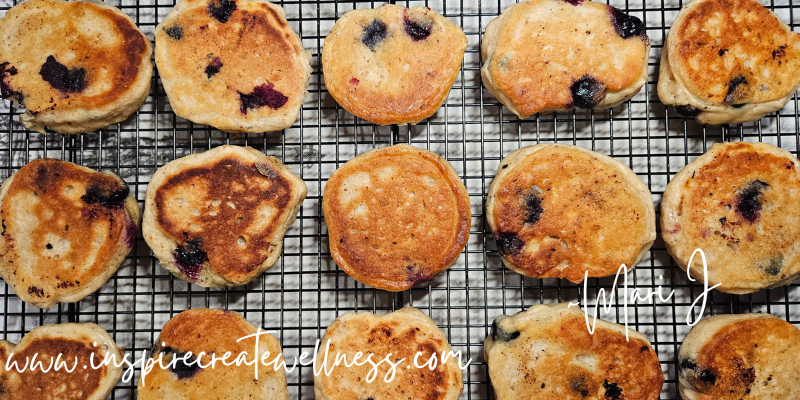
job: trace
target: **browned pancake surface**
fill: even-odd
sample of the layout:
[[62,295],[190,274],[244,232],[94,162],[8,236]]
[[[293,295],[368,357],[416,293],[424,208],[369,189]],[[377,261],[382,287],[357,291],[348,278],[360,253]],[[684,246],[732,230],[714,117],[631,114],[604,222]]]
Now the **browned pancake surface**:
[[396,145],[391,147],[373,150],[351,160],[335,172],[326,184],[323,204],[332,254],[337,264],[356,280],[384,290],[399,291],[405,290],[430,279],[453,263],[465,245],[468,236],[471,216],[466,190],[450,165],[433,152],[404,145]]

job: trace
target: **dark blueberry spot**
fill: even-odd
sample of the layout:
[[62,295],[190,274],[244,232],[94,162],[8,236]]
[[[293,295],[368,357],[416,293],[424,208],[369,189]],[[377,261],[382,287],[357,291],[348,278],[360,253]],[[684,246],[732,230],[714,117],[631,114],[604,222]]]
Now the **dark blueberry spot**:
[[760,263],[759,265],[764,271],[766,273],[770,275],[775,276],[779,275],[783,267],[784,261],[784,257],[782,253],[778,253],[777,255],[765,261]]
[[639,18],[629,15],[614,7],[610,7],[611,18],[616,32],[624,39],[639,36],[644,34],[644,24]]
[[241,104],[240,110],[243,114],[247,114],[248,109],[257,109],[263,106],[269,106],[270,108],[277,109],[285,105],[289,98],[280,92],[274,89],[274,84],[270,83],[271,84],[263,84],[254,88],[252,93],[246,94],[239,92]]
[[683,361],[682,361],[680,365],[680,368],[683,369],[695,370],[697,366],[696,363],[693,362],[687,359]]
[[542,203],[543,199],[534,193],[529,193],[524,196],[526,211],[526,217],[525,222],[533,224],[537,222],[540,218],[542,211],[543,213]]
[[733,104],[738,100],[743,98],[746,94],[743,90],[739,90],[745,88],[748,84],[747,80],[743,75],[739,75],[730,81],[729,86],[724,102],[726,104]]
[[682,105],[674,107],[678,115],[684,118],[693,119],[697,117],[701,112],[701,110],[688,105]]
[[15,97],[17,101],[22,102],[22,95],[19,91],[14,91],[6,81],[6,76],[13,76],[17,74],[18,70],[14,67],[7,68],[10,64],[7,62],[3,62],[5,63],[0,64],[0,95],[4,98]]
[[219,72],[223,65],[219,57],[213,57],[211,61],[205,69],[206,74],[209,79],[213,76]]
[[202,264],[208,259],[206,252],[202,248],[202,241],[199,237],[191,240],[185,241],[183,245],[179,245],[174,252],[175,259],[175,263],[184,275],[193,280],[198,279]]
[[715,384],[717,378],[716,377],[714,373],[710,370],[703,370],[700,375],[700,380],[705,383],[707,384],[711,384],[711,385]]
[[[191,378],[199,372],[201,368],[194,354],[188,357],[186,356],[187,352],[179,352],[170,347],[164,347],[160,352],[164,354],[173,354],[173,360],[164,360],[169,362],[171,371],[176,375],[178,379],[186,379]],[[175,360],[174,364],[170,361]]]
[[256,170],[262,175],[268,178],[269,179],[274,179],[278,176],[278,172],[277,172],[271,167],[267,164],[263,163],[256,163],[255,166]]
[[785,50],[787,46],[786,45],[782,45],[777,49],[772,51],[772,57],[775,61],[776,60],[785,56]]
[[88,204],[99,204],[102,206],[110,208],[117,208],[122,207],[129,194],[129,189],[126,184],[124,187],[113,192],[109,192],[107,189],[99,187],[91,187],[87,188],[86,192],[81,198],[81,200]]
[[28,289],[28,294],[34,295],[38,297],[43,297],[44,295],[44,290],[34,286],[30,286]]
[[605,88],[603,84],[592,77],[587,75],[574,82],[571,86],[571,90],[574,106],[584,109],[592,109],[603,99],[605,92]]
[[86,76],[86,70],[82,68],[75,68],[71,70],[64,65],[60,63],[50,54],[40,70],[40,74],[44,80],[50,84],[54,88],[60,91],[67,92],[80,92],[85,89],[86,85],[85,74]]
[[737,109],[740,108],[741,108],[748,104],[746,103],[743,103],[739,104],[733,104],[732,107]]
[[0,236],[5,236],[6,230],[5,221],[4,219],[0,222],[2,225],[2,233],[0,233]]
[[386,38],[388,34],[388,30],[387,25],[383,22],[377,19],[372,21],[372,23],[365,28],[361,39],[363,44],[369,47],[373,52],[375,46],[379,44],[382,40]]
[[138,226],[131,220],[129,220],[126,226],[125,233],[125,243],[128,248],[133,248],[137,238],[138,230]]
[[573,6],[578,6],[582,4],[583,0],[562,0],[572,5]]
[[521,252],[525,245],[525,244],[515,233],[509,232],[499,232],[494,234],[497,245],[499,252],[504,255],[515,255]]
[[491,336],[493,340],[497,341],[508,342],[515,339],[519,337],[521,333],[519,331],[509,332],[505,331],[497,325],[497,320],[495,320],[491,327]]
[[414,41],[418,41],[426,39],[431,33],[432,27],[432,21],[427,24],[420,24],[419,22],[412,20],[407,16],[404,16],[404,25],[405,31]]
[[643,352],[649,352],[650,348],[647,346],[641,346],[640,349],[640,353]]
[[183,36],[183,31],[182,27],[176,25],[166,29],[165,32],[168,36],[176,40],[181,40]]
[[728,52],[728,49],[721,49],[718,51],[718,55],[721,56],[719,57],[724,56],[725,53]]
[[618,386],[617,383],[609,383],[606,379],[603,384],[603,386],[606,390],[604,396],[614,399],[618,399],[622,395],[623,389]]
[[208,6],[207,11],[209,14],[220,22],[223,23],[227,22],[231,15],[237,8],[235,0],[222,0],[213,2]]
[[739,191],[735,204],[736,212],[745,220],[750,223],[754,222],[759,218],[762,205],[760,198],[763,191],[769,187],[769,185],[759,180],[757,180],[744,185]]
[[47,243],[45,247],[47,248],[45,249],[51,250],[49,249],[53,249],[53,247],[51,243]]

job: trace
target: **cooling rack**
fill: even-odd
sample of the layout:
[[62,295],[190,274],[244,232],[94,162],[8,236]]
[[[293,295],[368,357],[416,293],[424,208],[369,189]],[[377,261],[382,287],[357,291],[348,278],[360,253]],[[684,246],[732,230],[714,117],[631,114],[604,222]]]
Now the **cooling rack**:
[[[281,159],[308,183],[308,196],[285,239],[283,253],[276,265],[246,286],[221,290],[201,288],[176,279],[159,266],[141,237],[117,273],[99,291],[74,304],[62,304],[43,311],[23,304],[4,283],[0,284],[2,338],[16,342],[31,329],[44,324],[71,322],[96,322],[109,331],[119,345],[136,355],[151,347],[166,320],[186,309],[204,307],[237,310],[252,322],[276,333],[289,360],[313,349],[327,326],[341,313],[359,311],[382,313],[413,305],[432,317],[447,335],[453,347],[473,359],[465,372],[462,399],[494,399],[483,354],[483,342],[496,315],[515,313],[536,304],[581,300],[585,291],[592,305],[599,288],[611,289],[613,278],[589,279],[585,288],[562,280],[525,278],[504,268],[484,217],[485,195],[502,157],[524,145],[553,142],[573,144],[611,155],[632,168],[651,190],[657,211],[665,185],[675,173],[717,141],[761,141],[777,145],[797,155],[800,142],[797,95],[782,110],[751,124],[705,127],[678,117],[658,101],[655,89],[662,42],[682,3],[676,0],[609,0],[610,4],[644,20],[651,43],[649,83],[632,100],[610,110],[557,112],[520,121],[482,87],[479,68],[481,35],[487,23],[514,1],[457,0],[396,2],[405,6],[426,5],[463,28],[469,41],[462,68],[445,105],[431,118],[413,127],[377,127],[342,110],[325,89],[319,61],[323,41],[336,19],[351,9],[378,7],[382,2],[281,1],[290,23],[312,54],[313,74],[301,115],[293,127],[282,132],[235,136],[176,117],[171,110],[156,70],[147,103],[129,120],[94,133],[75,136],[26,132],[16,121],[18,113],[5,100],[0,107],[0,178],[5,179],[32,159],[50,157],[116,173],[125,179],[141,205],[149,179],[157,168],[176,158],[226,144],[248,145]],[[370,149],[405,142],[434,151],[450,160],[469,191],[473,218],[467,247],[454,266],[427,285],[400,293],[383,292],[358,283],[337,268],[330,255],[320,199],[328,176],[347,160]],[[691,303],[702,291],[702,285],[689,281],[668,255],[661,237],[629,277],[631,289],[676,291],[667,302],[645,301],[628,309],[628,324],[648,337],[659,355],[666,379],[661,399],[678,399],[676,357],[682,339],[688,331],[686,315],[698,316]],[[712,292],[704,315],[763,311],[800,325],[800,285],[796,284],[740,297]],[[134,20],[152,41],[155,26],[173,8],[173,0],[111,0]],[[313,374],[311,366],[297,368],[286,376],[293,399],[313,399]],[[796,31],[800,21],[800,4],[795,0],[773,0],[766,4]],[[119,382],[110,399],[135,399],[138,374],[128,382]],[[615,302],[610,314],[601,314],[602,319],[624,323],[626,310]],[[0,0],[0,16],[17,2]]]

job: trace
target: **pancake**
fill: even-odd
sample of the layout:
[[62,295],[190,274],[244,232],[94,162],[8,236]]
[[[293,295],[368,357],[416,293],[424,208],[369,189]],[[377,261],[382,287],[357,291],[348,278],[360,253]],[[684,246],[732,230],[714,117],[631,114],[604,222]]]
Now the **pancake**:
[[163,267],[179,278],[206,287],[232,287],[246,284],[272,266],[280,256],[284,233],[294,221],[307,192],[306,184],[276,158],[266,156],[253,148],[224,145],[198,154],[194,154],[172,161],[157,170],[147,188],[143,227],[144,237]]
[[179,116],[196,123],[209,125],[224,131],[257,133],[284,129],[292,126],[299,113],[306,95],[311,72],[310,55],[304,49],[301,41],[288,24],[284,10],[279,6],[263,0],[181,0],[156,28],[155,35],[156,48],[155,61],[172,109]]
[[[154,360],[162,359],[165,366],[173,364],[164,369],[157,363],[139,382],[137,400],[254,399],[289,399],[280,343],[270,333],[262,334],[258,340],[258,355],[255,351],[257,340],[253,337],[236,342],[240,338],[255,334],[258,328],[234,312],[201,308],[182,312],[171,319],[165,324],[149,356]],[[243,352],[245,356],[244,361],[251,363],[254,359],[258,360],[258,380],[255,379],[256,365],[232,364]],[[220,360],[211,368],[212,356],[221,359],[228,351],[232,355],[225,361],[231,365],[224,365]],[[281,367],[275,370],[275,360],[281,361]],[[198,362],[207,368],[200,368]]]
[[[406,307],[397,311],[379,316],[368,313],[349,313],[339,316],[326,330],[316,356],[316,369],[322,371],[314,374],[314,390],[316,400],[345,400],[360,399],[385,400],[406,399],[451,400],[458,399],[463,389],[462,372],[457,357],[452,356],[441,362],[444,354],[450,355],[452,351],[445,335],[429,317],[416,308]],[[335,359],[342,355],[346,356],[348,365],[355,360],[364,365],[345,366],[341,364],[334,366]],[[382,361],[372,381],[367,383],[371,368]],[[387,363],[399,363],[393,378]],[[437,362],[432,370],[428,363],[433,356]],[[323,366],[327,367],[330,374],[326,373]],[[365,361],[371,355],[371,362]]]
[[326,88],[341,106],[354,115],[379,125],[398,125],[415,124],[433,115],[446,100],[460,69],[467,43],[467,37],[459,27],[427,7],[420,6],[409,8],[391,4],[386,4],[376,8],[349,11],[339,18],[324,41],[322,60]]
[[[661,206],[661,232],[667,249],[680,267],[685,270],[692,254],[698,248],[702,249],[707,260],[709,286],[721,284],[717,289],[726,293],[743,294],[790,284],[800,273],[800,210],[797,206],[800,189],[800,163],[790,152],[762,143],[726,143],[713,145],[706,153],[682,169],[666,187]],[[702,259],[698,254],[693,261],[690,271],[691,275],[702,282],[704,278]]]
[[597,319],[593,335],[588,332],[584,314],[578,307],[570,307],[565,303],[534,306],[525,311],[512,316],[501,315],[494,320],[491,334],[484,343],[484,352],[492,384],[497,400],[535,399],[540,400],[658,400],[664,382],[664,378],[658,357],[647,339],[636,331],[628,329],[629,341],[626,341],[625,327]]
[[664,104],[675,106],[679,115],[692,118],[703,124],[724,124],[754,121],[786,105],[800,85],[800,34],[794,32],[771,11],[755,0],[693,0],[682,9],[671,26],[662,52],[658,85],[658,96]]
[[114,6],[101,2],[45,0],[29,0],[13,6],[0,21],[0,91],[3,97],[25,106],[27,112],[19,117],[19,123],[30,130],[46,133],[46,128],[62,133],[71,134],[90,132],[125,120],[141,106],[148,95],[152,73],[150,42],[128,16]]
[[138,204],[125,182],[113,173],[96,171],[67,162],[50,159],[39,159],[30,162],[6,180],[0,188],[0,216],[3,230],[0,234],[0,275],[21,300],[34,307],[49,308],[60,302],[67,303],[76,302],[99,289],[116,271],[136,242],[140,217]]
[[[66,323],[54,325],[44,325],[33,329],[16,345],[7,341],[0,341],[0,357],[3,361],[3,366],[0,370],[0,397],[4,400],[58,400],[65,399],[102,400],[107,397],[121,377],[123,366],[116,367],[114,363],[122,364],[123,349],[117,347],[114,341],[104,329],[94,323]],[[17,372],[35,357],[37,363],[43,363],[31,371],[31,365],[22,373]],[[13,352],[13,358],[6,369],[6,363]],[[108,365],[103,365],[103,360],[112,360]],[[52,361],[52,369],[48,368]]]
[[352,159],[334,172],[326,184],[323,199],[323,207],[332,257],[341,269],[358,281],[376,288],[391,291],[404,291],[428,281],[454,263],[465,246],[468,238],[471,218],[469,198],[466,189],[452,166],[433,152],[403,144],[374,149]]
[[575,283],[582,282],[587,271],[589,277],[601,277],[615,274],[623,263],[630,272],[648,251],[655,239],[655,213],[651,194],[644,183],[626,166],[613,158],[575,146],[556,144],[541,144],[521,148],[511,153],[501,162],[488,194],[486,206],[487,220],[492,231],[504,264],[513,271],[534,278],[564,278]]
[[513,4],[486,26],[481,51],[484,62],[481,72],[484,84],[488,91],[520,118],[527,118],[532,114],[577,108],[590,109],[611,108],[633,97],[647,81],[647,65],[650,43],[642,21],[606,4],[584,0],[533,0]]
[[679,389],[683,400],[728,400],[751,399],[788,400],[800,398],[800,388],[796,385],[800,378],[800,366],[797,362],[797,355],[800,350],[800,330],[788,322],[767,314],[744,314],[740,315],[717,315],[700,320],[692,329],[682,343],[679,354]]

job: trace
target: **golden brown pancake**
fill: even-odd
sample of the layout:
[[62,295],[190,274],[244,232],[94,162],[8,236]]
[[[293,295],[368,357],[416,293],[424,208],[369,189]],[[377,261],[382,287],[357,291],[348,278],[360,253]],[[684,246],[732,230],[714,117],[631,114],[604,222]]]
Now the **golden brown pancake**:
[[281,130],[293,126],[306,95],[311,69],[309,54],[304,50],[302,43],[287,22],[284,10],[279,6],[263,0],[181,0],[157,27],[155,33],[156,49],[155,60],[171,106],[178,116],[230,132],[260,132]]
[[179,278],[206,287],[226,287],[244,285],[273,265],[280,255],[284,233],[294,221],[307,192],[305,183],[276,158],[266,156],[253,148],[225,145],[197,154],[193,154],[173,161],[157,170],[148,186],[143,228],[144,237],[163,267]]
[[631,271],[655,241],[655,214],[651,194],[643,182],[626,166],[610,157],[574,146],[555,144],[541,144],[518,149],[502,160],[489,191],[486,205],[487,217],[504,264],[515,272],[535,278],[564,278],[576,283],[583,281],[586,271],[589,277],[601,277],[615,274],[623,263]]
[[468,238],[471,216],[468,193],[451,165],[435,153],[403,144],[372,150],[352,159],[334,172],[326,183],[323,201],[323,209],[328,230],[331,253],[338,266],[356,280],[376,288],[391,291],[404,291],[430,279],[453,264],[465,246]]
[[659,398],[664,380],[658,357],[647,339],[636,331],[628,329],[629,340],[626,341],[625,327],[597,319],[593,335],[589,333],[584,314],[579,308],[562,303],[534,306],[523,312],[510,316],[501,315],[494,321],[491,334],[484,343],[485,356],[496,398],[500,400],[534,399],[545,400],[655,400]]
[[[667,249],[681,268],[686,269],[693,252],[699,248],[703,250],[707,261],[709,286],[721,284],[717,289],[726,293],[743,294],[789,284],[800,274],[800,209],[798,203],[800,188],[800,161],[789,152],[764,143],[725,143],[715,145],[706,153],[683,168],[667,186],[662,201],[661,230]],[[690,274],[702,282],[704,278],[702,259],[698,254],[692,262]]]
[[672,25],[662,53],[658,90],[659,97],[664,104],[677,106],[678,113],[706,124],[740,123],[756,120],[783,107],[800,85],[800,34],[794,32],[771,11],[755,0],[693,0],[681,10]]
[[682,343],[679,354],[679,389],[683,400],[728,400],[751,399],[788,400],[800,398],[800,366],[797,362],[797,355],[800,350],[800,330],[788,322],[767,314],[743,314],[739,315],[717,315],[700,320],[692,329]]
[[99,172],[67,162],[50,159],[39,159],[30,162],[6,180],[0,188],[0,216],[3,230],[0,234],[0,275],[12,288],[20,299],[33,306],[47,309],[60,302],[76,302],[99,289],[116,270],[135,244],[139,222],[139,208],[127,185],[113,173]]
[[[168,321],[164,326],[149,356],[154,360],[162,359],[164,367],[175,361],[170,367],[163,368],[158,364],[138,382],[138,400],[253,399],[289,400],[281,347],[278,341],[270,334],[262,334],[258,340],[258,354],[256,355],[256,338],[252,337],[236,342],[241,338],[255,334],[258,328],[235,312],[201,308],[182,312]],[[255,374],[256,366],[241,363],[227,366],[220,361],[210,368],[214,356],[220,360],[228,351],[232,355],[225,361],[231,365],[244,351],[244,361],[251,363],[254,359],[258,360],[258,380]],[[281,362],[281,368],[275,369],[276,360]],[[198,367],[198,361],[206,368]]]
[[536,113],[570,109],[574,107],[589,109],[611,108],[629,99],[637,93],[647,80],[647,63],[650,44],[642,21],[606,4],[584,0],[532,0],[514,4],[487,25],[481,49],[484,62],[481,73],[485,87],[521,119]]
[[[379,316],[368,313],[349,313],[339,316],[326,330],[318,348],[316,369],[322,371],[314,375],[314,390],[316,400],[387,400],[404,399],[453,400],[458,399],[463,389],[462,374],[457,356],[451,356],[441,363],[444,354],[451,355],[452,350],[445,335],[429,317],[416,308],[406,307],[397,311]],[[345,354],[349,365],[355,360],[364,365],[345,366],[341,364],[334,366],[335,359]],[[380,363],[371,382],[366,381],[374,364]],[[392,378],[388,362],[399,363]],[[437,361],[434,369],[430,370],[430,364],[425,365],[433,356]],[[362,353],[361,358],[355,358],[358,352]],[[323,369],[323,365],[327,366],[329,374]],[[366,360],[371,355],[372,363]]]
[[428,7],[419,6],[410,8],[389,4],[373,9],[364,9],[347,12],[338,20],[325,39],[322,55],[323,69],[326,88],[342,107],[356,116],[381,125],[396,125],[415,124],[434,114],[446,100],[451,87],[458,74],[467,44],[467,38],[460,28]]
[[71,134],[90,132],[124,120],[141,106],[148,95],[152,71],[150,42],[128,16],[114,6],[101,2],[42,0],[29,0],[14,6],[0,22],[0,75],[2,96],[24,105],[27,112],[20,116],[20,124],[31,130],[45,133],[45,127],[63,133]]
[[[102,400],[106,398],[121,377],[123,368],[122,357],[123,350],[117,347],[114,341],[104,329],[94,323],[66,323],[62,324],[41,326],[33,329],[16,345],[7,341],[0,341],[0,359],[4,360],[0,372],[0,397],[4,400],[59,400],[63,399]],[[31,364],[23,373],[18,372],[34,357],[43,364],[31,370]],[[13,352],[12,362],[17,361],[16,367],[10,364],[7,370],[6,363]],[[103,360],[112,360],[108,365],[103,365]]]

